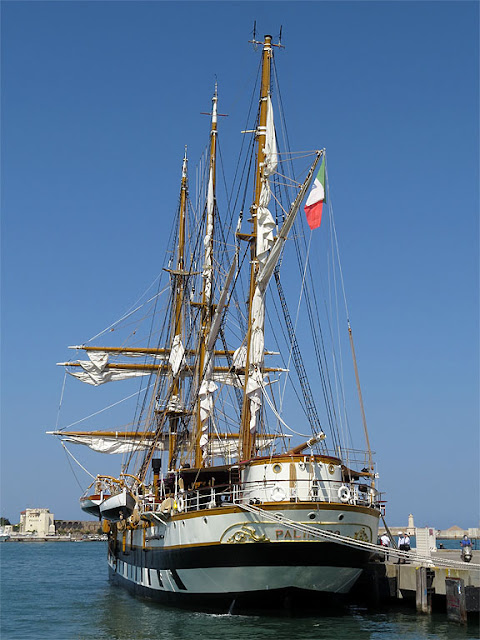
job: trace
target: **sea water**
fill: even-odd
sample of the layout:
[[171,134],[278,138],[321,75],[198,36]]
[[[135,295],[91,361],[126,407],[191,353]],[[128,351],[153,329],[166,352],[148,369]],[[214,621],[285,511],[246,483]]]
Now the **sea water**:
[[381,613],[355,607],[333,615],[294,617],[215,615],[177,610],[134,598],[120,588],[109,585],[106,561],[106,542],[65,542],[27,543],[7,542],[0,544],[1,576],[1,616],[0,639],[5,640],[186,640],[206,638],[210,640],[316,639],[321,640],[396,640],[478,638],[478,625],[463,627],[448,622],[444,613],[430,616],[418,615],[413,609],[392,610]]

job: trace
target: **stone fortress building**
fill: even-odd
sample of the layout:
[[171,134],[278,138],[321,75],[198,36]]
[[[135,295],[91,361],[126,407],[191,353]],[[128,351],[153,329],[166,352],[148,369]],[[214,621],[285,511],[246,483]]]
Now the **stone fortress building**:
[[55,529],[54,514],[50,513],[49,509],[43,508],[31,509],[27,509],[20,514],[19,532],[22,534],[33,534],[39,537],[45,537],[51,535],[55,535],[56,531]]

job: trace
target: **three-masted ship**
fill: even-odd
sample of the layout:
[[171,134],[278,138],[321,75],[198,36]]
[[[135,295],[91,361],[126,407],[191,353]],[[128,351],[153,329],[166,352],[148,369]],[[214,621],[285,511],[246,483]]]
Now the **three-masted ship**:
[[[208,150],[198,175],[205,176],[205,187],[199,187],[194,207],[190,198],[186,150],[183,160],[178,207],[170,249],[163,272],[169,283],[155,297],[147,346],[138,346],[136,330],[132,346],[83,345],[73,348],[87,352],[88,359],[62,363],[70,374],[92,385],[129,378],[140,384],[135,420],[128,428],[108,431],[54,431],[63,442],[85,444],[97,451],[124,455],[120,476],[98,475],[80,500],[82,510],[101,519],[108,536],[108,565],[111,579],[138,595],[174,605],[237,611],[249,605],[283,607],[287,597],[293,603],[321,602],[331,594],[347,594],[361,573],[377,537],[380,501],[368,438],[366,451],[347,449],[340,415],[344,397],[336,391],[340,375],[335,363],[332,383],[323,334],[315,314],[320,305],[305,280],[311,274],[303,215],[296,216],[311,189],[317,189],[316,203],[325,199],[325,152],[281,152],[273,116],[274,74],[272,37],[266,35],[262,44],[258,108],[253,128],[243,131],[244,159],[236,197],[232,189],[223,215],[217,197],[218,132],[217,87],[213,96]],[[286,268],[288,285],[307,306],[299,321],[290,314],[281,276]],[[301,352],[309,327],[313,336],[308,361]],[[293,382],[296,406],[288,405],[285,379]],[[287,266],[287,259],[297,257],[298,284],[294,284],[294,268]],[[313,383],[307,370],[314,361],[319,382]],[[293,173],[300,162],[303,176],[298,180]],[[317,407],[322,394],[325,406],[322,416]],[[160,293],[169,299],[159,311]],[[275,334],[276,323],[284,327]]]

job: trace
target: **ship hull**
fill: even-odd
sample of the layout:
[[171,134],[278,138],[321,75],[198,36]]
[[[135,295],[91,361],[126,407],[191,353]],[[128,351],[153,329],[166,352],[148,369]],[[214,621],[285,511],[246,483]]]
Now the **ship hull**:
[[[175,516],[170,521],[143,529],[112,532],[109,547],[109,571],[111,580],[137,596],[180,607],[227,612],[234,606],[236,611],[268,609],[283,609],[286,605],[301,609],[340,603],[356,582],[369,558],[369,552],[316,538],[312,539],[283,525],[260,520],[237,509],[225,514],[205,511],[199,515]],[[343,507],[313,512],[311,503],[308,508],[282,509],[282,513],[300,523],[311,524],[308,514],[318,513],[322,520],[315,526],[332,531],[332,523],[341,517],[344,524],[336,525],[341,533],[366,532],[369,538],[377,535],[378,513],[370,509],[354,510]],[[275,514],[281,510],[275,505]]]

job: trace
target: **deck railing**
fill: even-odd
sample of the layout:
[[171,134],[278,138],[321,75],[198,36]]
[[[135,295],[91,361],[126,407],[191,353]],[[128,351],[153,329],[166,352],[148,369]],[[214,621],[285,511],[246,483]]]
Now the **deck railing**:
[[379,508],[382,501],[381,494],[367,485],[357,482],[348,482],[320,480],[285,480],[245,482],[237,485],[216,485],[174,492],[169,492],[167,487],[163,487],[156,501],[152,493],[139,497],[144,511],[158,511],[170,514],[176,512],[193,511],[216,508],[233,504],[252,504],[257,505],[276,502],[280,505],[284,503],[291,503],[308,502],[367,506]]

